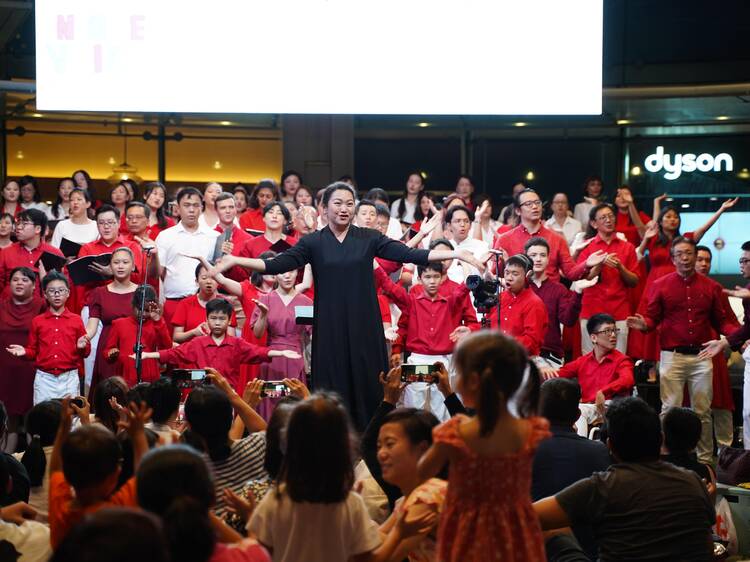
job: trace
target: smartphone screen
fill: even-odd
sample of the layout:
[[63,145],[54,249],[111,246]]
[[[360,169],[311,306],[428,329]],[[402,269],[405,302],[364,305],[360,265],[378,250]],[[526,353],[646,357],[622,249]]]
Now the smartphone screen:
[[190,380],[193,381],[202,381],[206,376],[206,370],[202,369],[193,369],[195,370],[190,370]]

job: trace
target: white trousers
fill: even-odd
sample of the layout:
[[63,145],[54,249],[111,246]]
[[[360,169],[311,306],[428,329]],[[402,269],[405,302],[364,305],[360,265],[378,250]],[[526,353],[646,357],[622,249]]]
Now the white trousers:
[[[402,396],[403,406],[427,410],[433,413],[441,422],[451,418],[444,404],[445,397],[438,389],[437,385],[418,382],[407,385]],[[419,365],[431,365],[437,362],[442,362],[448,370],[451,388],[455,390],[455,374],[452,361],[452,355],[427,355],[411,353],[406,364]]]
[[[619,331],[617,339],[616,349],[622,353],[627,354],[628,328],[625,320],[615,321],[615,326]],[[581,340],[582,354],[590,353],[593,349],[593,344],[586,328],[587,319],[580,318],[581,332],[582,336]]]
[[691,407],[701,420],[702,430],[697,449],[698,459],[704,463],[711,463],[713,455],[713,427],[711,413],[711,405],[713,394],[712,378],[713,374],[713,366],[711,358],[700,360],[697,355],[691,355],[662,351],[660,357],[660,393],[662,404],[662,416],[672,407],[683,407],[683,387],[687,384],[690,399]]
[[69,397],[77,397],[80,393],[80,387],[78,371],[77,369],[64,372],[57,376],[37,369],[35,376],[34,383],[33,401],[34,405],[44,401]]

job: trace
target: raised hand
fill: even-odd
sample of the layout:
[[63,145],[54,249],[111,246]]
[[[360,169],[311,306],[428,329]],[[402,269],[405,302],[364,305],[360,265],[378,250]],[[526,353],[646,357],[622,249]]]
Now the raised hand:
[[134,240],[138,242],[144,250],[150,249],[152,250],[156,249],[156,245],[155,241],[151,239],[147,236],[143,237],[138,236],[134,236]]
[[719,210],[723,212],[734,207],[737,202],[739,201],[739,197],[735,197],[734,199],[729,199],[723,202]]
[[290,350],[282,350],[278,352],[280,357],[284,357],[290,359],[299,359],[302,357],[301,356],[298,352]]
[[654,198],[654,202],[656,203],[660,203],[665,200],[668,196],[667,192],[662,194]]
[[229,488],[225,488],[223,492],[223,496],[228,510],[236,514],[243,522],[247,523],[255,508],[255,501],[252,492],[248,494],[246,499],[237,495]]
[[310,396],[310,392],[306,385],[302,381],[298,379],[291,379],[287,378],[282,381],[289,389],[291,394],[298,397],[302,399],[306,399]]
[[613,268],[618,269],[621,267],[621,263],[619,259],[616,254],[608,254],[604,263],[606,265]]
[[548,380],[554,378],[558,378],[559,376],[558,370],[551,367],[543,366],[538,368],[543,380]]
[[581,237],[579,240],[578,237],[570,247],[570,252],[572,256],[576,256],[579,252],[589,245],[593,241],[593,237],[586,239],[588,238]]
[[264,316],[268,314],[269,310],[269,307],[264,303],[258,299],[252,299],[252,302],[254,302],[258,308],[260,312],[260,314]]
[[597,250],[597,251],[590,254],[586,260],[586,267],[592,268],[602,264],[608,259],[608,254],[601,250]]
[[390,370],[386,376],[382,371],[379,376],[381,384],[383,387],[384,396],[383,401],[396,406],[404,389],[406,384],[401,382],[401,367],[397,366]]
[[426,507],[425,504],[415,504],[403,511],[399,516],[395,525],[395,529],[398,535],[402,540],[418,536],[427,535],[437,524],[438,520],[438,516],[436,512]]
[[453,330],[449,336],[450,341],[454,343],[458,342],[464,337],[470,334],[471,330],[466,326],[459,326]]
[[123,417],[118,423],[118,427],[125,430],[132,437],[138,433],[143,432],[145,424],[150,420],[153,413],[153,409],[149,407],[144,401],[138,406],[132,401],[128,408],[123,408]]
[[648,328],[647,324],[643,315],[637,313],[633,316],[627,317],[626,323],[629,328],[636,329],[642,331],[646,331]]
[[162,316],[162,310],[157,302],[148,303],[147,308],[149,314],[151,318],[154,322],[159,322]]
[[90,423],[90,404],[87,399],[83,396],[79,396],[78,399],[82,402],[83,406],[79,407],[75,402],[71,401],[70,406],[74,412],[78,417],[82,424],[86,425],[86,424]]
[[232,242],[227,240],[227,241],[223,242],[221,248],[222,253],[227,254],[232,254],[232,253],[234,246]]
[[732,290],[728,289],[724,289],[724,293],[730,296],[742,299],[746,299],[750,298],[750,289],[746,287],[737,286]]
[[439,225],[442,220],[442,218],[439,213],[435,213],[434,215],[427,220],[422,222],[420,226],[420,232],[425,236],[431,232]]
[[650,221],[648,224],[646,229],[643,235],[643,239],[646,240],[650,239],[656,236],[659,232],[659,224],[654,221]]
[[441,362],[436,362],[435,364],[438,368],[436,373],[438,378],[437,387],[440,392],[446,398],[453,393],[452,386],[451,388],[449,373],[445,365]]
[[213,385],[224,392],[228,395],[234,394],[234,390],[230,383],[226,379],[220,372],[213,368],[206,367],[206,378],[210,379]]
[[244,402],[253,408],[257,407],[260,402],[264,381],[259,377],[248,382],[243,390],[242,398]]

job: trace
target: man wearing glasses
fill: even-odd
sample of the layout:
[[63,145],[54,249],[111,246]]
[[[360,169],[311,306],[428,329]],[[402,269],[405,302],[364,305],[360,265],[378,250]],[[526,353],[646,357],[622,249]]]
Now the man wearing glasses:
[[633,364],[631,359],[616,349],[619,331],[614,318],[608,314],[599,313],[591,316],[587,321],[586,327],[592,351],[565,365],[555,372],[545,374],[545,378],[559,377],[566,378],[577,378],[581,389],[581,421],[586,423],[576,423],[581,434],[587,436],[588,425],[602,418],[605,403],[617,396],[629,396],[634,385]]
[[[730,296],[742,299],[744,312],[744,321],[743,325],[728,335],[726,340],[716,339],[704,343],[705,353],[709,355],[714,355],[729,347],[734,350],[742,349],[743,345],[750,339],[750,284],[743,288],[738,286],[733,290],[723,290]],[[745,361],[743,397],[743,441],[745,449],[750,449],[750,345],[743,349],[743,357]],[[746,241],[741,247],[742,253],[739,260],[740,270],[744,279],[750,280],[750,241]]]
[[592,254],[587,260],[576,265],[571,257],[565,240],[559,234],[544,226],[542,219],[542,202],[538,194],[533,189],[525,189],[514,197],[514,211],[519,219],[520,224],[497,238],[494,245],[494,249],[502,250],[506,258],[515,255],[524,253],[524,245],[533,237],[538,236],[546,239],[550,247],[547,274],[548,278],[554,281],[560,281],[560,270],[564,276],[572,281],[586,276],[590,269],[604,260],[605,255],[597,253]]
[[672,240],[671,255],[676,271],[666,275],[655,282],[648,296],[645,315],[638,314],[627,318],[629,328],[650,332],[658,326],[661,351],[659,367],[662,414],[671,408],[683,406],[683,387],[687,384],[692,408],[701,419],[702,431],[697,450],[699,462],[711,462],[713,454],[711,407],[713,392],[713,377],[712,358],[724,345],[705,344],[713,339],[712,327],[718,333],[726,335],[734,333],[738,327],[737,321],[725,315],[722,300],[722,288],[718,283],[696,272],[697,251],[695,241],[681,236]]
[[[43,251],[59,256],[63,255],[60,250],[44,242],[47,224],[47,218],[45,213],[36,209],[29,209],[20,213],[15,224],[15,233],[17,241],[0,252],[0,287],[4,294],[8,294],[8,285],[11,271],[17,267],[27,267],[39,274],[38,264]],[[36,295],[41,296],[39,280],[37,278]]]
[[584,289],[581,308],[582,352],[587,353],[593,349],[586,327],[588,319],[597,313],[606,311],[614,317],[618,331],[617,342],[617,349],[624,354],[627,350],[628,331],[626,321],[631,311],[628,288],[636,286],[638,282],[638,264],[634,246],[616,235],[616,217],[614,208],[608,204],[602,203],[591,208],[587,236],[591,240],[578,257],[579,264],[585,263],[591,256],[604,256],[604,261],[591,268],[589,278],[598,275],[598,282],[592,286]]

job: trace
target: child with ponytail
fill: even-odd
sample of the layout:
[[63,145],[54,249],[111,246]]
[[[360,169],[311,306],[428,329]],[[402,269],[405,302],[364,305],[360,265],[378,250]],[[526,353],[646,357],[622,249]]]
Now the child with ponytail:
[[528,358],[526,351],[512,338],[495,331],[480,331],[465,338],[453,354],[458,376],[458,390],[466,407],[477,411],[474,417],[459,415],[436,427],[433,432],[433,444],[419,461],[418,470],[423,481],[435,475],[449,462],[449,483],[438,532],[438,561],[471,560],[477,562],[492,560],[533,562],[546,560],[541,530],[530,499],[531,471],[533,456],[538,442],[549,435],[547,421],[535,416],[539,395],[540,379],[537,368]]
[[35,519],[43,523],[47,523],[49,484],[49,459],[51,455],[61,416],[61,403],[57,401],[45,401],[37,404],[27,413],[25,420],[26,431],[31,439],[27,448],[20,459],[29,476],[30,484],[29,505],[36,510],[37,514]]

